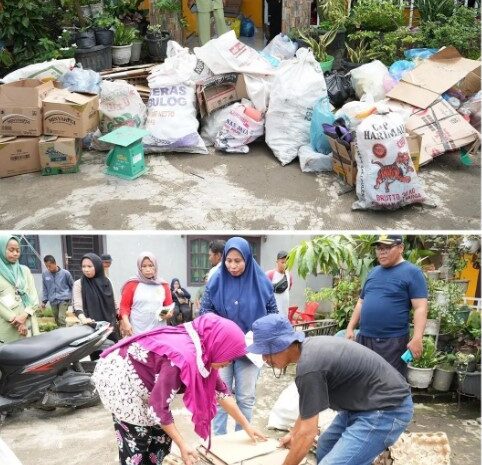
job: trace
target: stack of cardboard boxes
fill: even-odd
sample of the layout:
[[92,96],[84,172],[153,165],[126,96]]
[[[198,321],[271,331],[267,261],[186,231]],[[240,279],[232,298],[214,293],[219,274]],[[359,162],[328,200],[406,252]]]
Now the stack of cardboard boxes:
[[81,154],[81,139],[96,129],[99,121],[99,101],[98,96],[78,94],[57,88],[51,81],[45,82],[34,79],[27,79],[0,86],[0,178],[39,171],[46,175],[77,172]]

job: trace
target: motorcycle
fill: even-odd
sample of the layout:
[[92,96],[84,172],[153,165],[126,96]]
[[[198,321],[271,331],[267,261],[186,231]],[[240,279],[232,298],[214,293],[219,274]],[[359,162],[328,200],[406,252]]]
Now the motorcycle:
[[93,352],[101,350],[105,347],[107,338],[114,328],[107,322],[98,322],[91,325],[81,325],[65,328],[61,328],[6,344],[0,345],[0,419],[8,414],[31,406],[49,410],[59,407],[87,407],[96,405],[101,401],[91,380],[91,373],[86,373],[79,361]]

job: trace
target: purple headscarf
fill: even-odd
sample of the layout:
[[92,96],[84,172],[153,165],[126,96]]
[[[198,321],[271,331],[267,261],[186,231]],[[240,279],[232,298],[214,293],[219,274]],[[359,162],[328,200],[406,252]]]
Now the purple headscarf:
[[205,378],[199,369],[194,342],[189,334],[185,324],[174,327],[165,326],[124,339],[102,353],[100,357],[104,357],[118,348],[137,342],[150,351],[167,358],[180,369],[182,382],[186,387],[183,399],[185,406],[192,414],[192,419],[196,433],[204,439],[210,438],[211,430],[211,422],[216,414],[216,404],[215,388],[218,375],[218,371],[211,368],[211,363],[231,361],[246,354],[246,347],[244,334],[235,323],[212,313],[198,317],[191,323],[200,340],[202,353],[202,363],[209,373]]
[[[138,270],[135,276],[128,279],[124,284],[121,289],[121,295],[125,286],[130,282],[135,282],[153,285],[167,284],[168,282],[158,277],[158,263],[156,257],[151,252],[145,251],[139,254],[137,260],[137,266]],[[155,271],[153,278],[146,278],[142,273],[141,267],[142,263],[145,258],[149,259],[153,263]]]

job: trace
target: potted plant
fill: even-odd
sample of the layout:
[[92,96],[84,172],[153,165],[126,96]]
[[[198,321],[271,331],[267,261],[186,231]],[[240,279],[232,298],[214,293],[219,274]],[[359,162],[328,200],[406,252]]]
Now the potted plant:
[[130,60],[131,56],[131,51],[132,43],[135,38],[135,29],[128,27],[121,23],[116,27],[114,38],[114,44],[112,47],[112,57],[114,65],[119,65],[128,64]]
[[325,72],[330,72],[332,69],[334,60],[334,56],[328,54],[327,49],[328,45],[332,43],[336,36],[337,30],[337,26],[327,32],[321,35],[316,39],[306,35],[301,32],[299,33],[300,37],[308,46],[312,51],[315,58],[320,64],[320,68]]
[[94,47],[96,44],[95,34],[93,28],[92,30],[91,26],[90,20],[84,27],[80,28],[75,37],[75,43],[79,49],[88,49]]
[[139,61],[140,61],[141,54],[143,42],[139,32],[136,28],[135,30],[135,35],[134,39],[132,43],[131,53],[131,57],[130,62],[135,63]]
[[345,41],[345,46],[347,59],[342,59],[341,62],[343,68],[347,71],[354,69],[368,62],[367,54],[368,50],[368,44],[361,40],[357,46],[351,47]]
[[146,40],[148,47],[150,57],[155,61],[163,61],[166,57],[167,43],[171,36],[169,32],[163,29],[163,25],[157,24],[159,25],[150,25],[147,29]]
[[478,352],[475,354],[469,354],[460,352],[456,353],[456,360],[458,387],[458,392],[459,392],[465,395],[477,397],[479,400],[481,393],[481,372],[475,370],[477,365],[477,357],[480,364],[480,346]]
[[92,3],[90,5],[90,15],[93,17],[97,16],[103,13],[104,9],[102,1],[98,2]]
[[398,3],[396,4],[390,0],[359,0],[351,11],[348,27],[356,30],[367,31],[372,31],[387,32],[397,30],[403,23],[403,10]]
[[432,385],[435,390],[445,392],[449,390],[452,383],[455,375],[455,371],[454,364],[456,358],[454,354],[446,354],[439,364],[435,367]]
[[428,388],[432,380],[434,368],[443,359],[443,355],[439,352],[437,350],[434,339],[431,337],[423,337],[423,349],[421,357],[409,363],[407,373],[407,381],[412,387],[424,389]]
[[96,16],[93,21],[93,24],[95,35],[97,45],[112,45],[114,40],[114,34],[115,28],[119,23],[118,19],[104,12],[103,14]]

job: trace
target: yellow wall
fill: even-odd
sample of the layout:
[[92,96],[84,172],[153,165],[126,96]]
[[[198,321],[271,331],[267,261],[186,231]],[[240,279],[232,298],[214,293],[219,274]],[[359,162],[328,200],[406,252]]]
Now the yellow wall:
[[[245,17],[249,17],[255,24],[257,28],[263,28],[263,11],[262,6],[264,0],[243,0],[241,12]],[[189,34],[195,32],[197,28],[196,21],[196,15],[192,13],[188,7],[188,0],[182,0],[183,15],[186,19],[188,23],[187,32]]]
[[477,283],[479,278],[480,270],[473,268],[472,263],[472,255],[466,254],[465,259],[467,260],[467,264],[460,274],[459,279],[469,280],[468,289],[466,295],[468,297],[475,297],[475,293],[477,288]]

